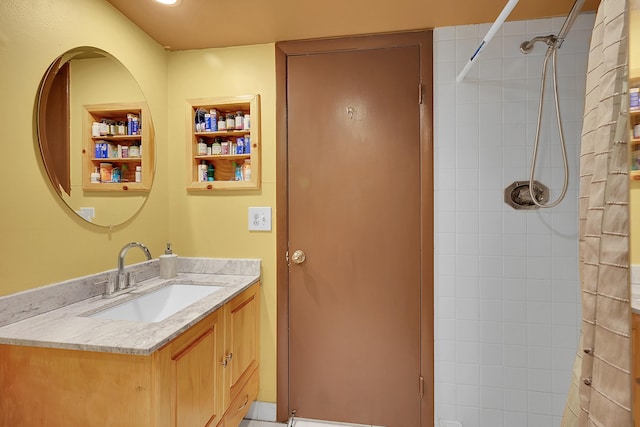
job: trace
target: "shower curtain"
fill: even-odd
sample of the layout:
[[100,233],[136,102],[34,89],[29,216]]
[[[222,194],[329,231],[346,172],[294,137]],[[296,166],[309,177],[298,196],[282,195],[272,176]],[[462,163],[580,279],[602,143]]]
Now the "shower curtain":
[[629,257],[628,169],[627,154],[628,123],[626,98],[628,53],[627,0],[602,0],[598,9],[589,55],[584,119],[580,160],[579,237],[580,273],[582,304],[582,331],[574,369],[572,382],[561,426],[629,427],[633,425],[631,412],[632,402],[630,367],[631,367]]

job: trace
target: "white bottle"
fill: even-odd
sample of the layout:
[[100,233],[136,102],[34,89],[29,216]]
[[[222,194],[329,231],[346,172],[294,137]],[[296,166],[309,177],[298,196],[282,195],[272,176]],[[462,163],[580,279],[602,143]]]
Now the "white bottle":
[[93,121],[91,131],[92,133],[92,137],[99,137],[101,136],[100,129],[101,129],[100,124],[99,122],[94,122]]
[[136,166],[135,173],[135,182],[140,183],[142,180],[142,170],[141,166]]
[[96,167],[94,171],[94,172],[91,173],[90,178],[91,183],[100,183],[100,174],[97,167]]
[[160,272],[160,278],[165,279],[175,278],[177,275],[177,255],[173,254],[170,243],[167,243],[167,247],[163,255],[159,256]]

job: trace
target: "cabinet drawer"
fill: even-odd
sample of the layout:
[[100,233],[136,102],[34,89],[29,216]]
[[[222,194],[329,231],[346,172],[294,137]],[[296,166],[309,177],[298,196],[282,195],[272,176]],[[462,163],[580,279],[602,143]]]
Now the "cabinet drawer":
[[238,427],[240,423],[248,411],[253,401],[256,399],[258,391],[259,385],[258,369],[255,369],[250,376],[248,381],[243,388],[239,390],[236,398],[232,401],[224,418],[223,427]]

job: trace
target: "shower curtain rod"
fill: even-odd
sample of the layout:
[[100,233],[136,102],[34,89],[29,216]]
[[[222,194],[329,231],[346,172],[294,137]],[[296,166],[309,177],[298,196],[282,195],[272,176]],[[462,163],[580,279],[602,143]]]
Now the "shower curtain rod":
[[486,44],[492,39],[519,1],[520,0],[509,0],[496,20],[488,31],[480,44],[460,73],[457,77],[455,81],[460,82],[464,79],[472,65],[475,61]]
[[[456,79],[458,83],[462,81],[486,44],[492,39],[519,1],[520,0],[509,0],[496,20],[488,31],[480,44],[469,60],[459,74]],[[560,48],[569,30],[573,24],[577,16],[585,1],[586,0],[576,0],[556,38],[555,48]]]

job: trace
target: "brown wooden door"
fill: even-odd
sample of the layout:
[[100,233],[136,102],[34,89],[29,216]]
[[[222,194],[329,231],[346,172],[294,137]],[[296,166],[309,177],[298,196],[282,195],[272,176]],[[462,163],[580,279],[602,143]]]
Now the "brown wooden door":
[[287,102],[289,258],[297,249],[305,252],[306,260],[302,264],[289,263],[289,407],[300,417],[394,427],[415,427],[421,425],[421,313],[422,235],[420,87],[421,50],[416,46],[327,52],[287,57]]

